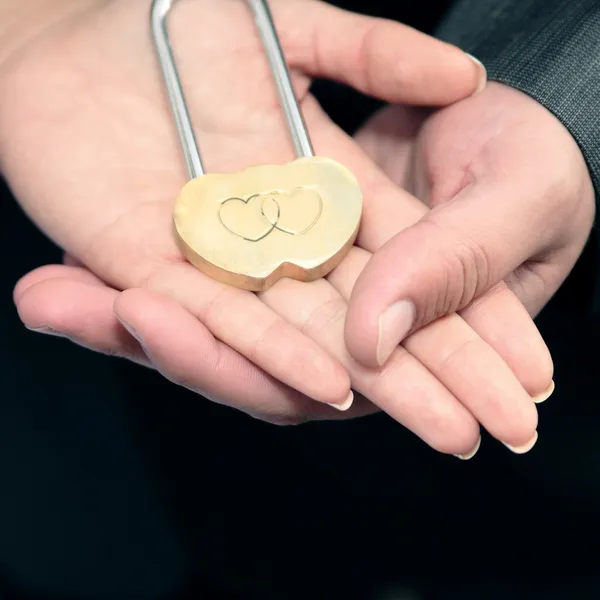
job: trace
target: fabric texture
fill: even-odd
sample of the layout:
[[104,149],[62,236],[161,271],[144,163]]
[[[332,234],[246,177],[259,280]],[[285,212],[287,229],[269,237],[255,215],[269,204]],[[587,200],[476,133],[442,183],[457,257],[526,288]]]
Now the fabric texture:
[[489,78],[523,91],[538,101],[558,117],[572,134],[582,150],[591,171],[597,198],[600,194],[600,2],[596,0],[459,0],[447,16],[438,33],[441,38],[457,45],[482,60],[488,70]]

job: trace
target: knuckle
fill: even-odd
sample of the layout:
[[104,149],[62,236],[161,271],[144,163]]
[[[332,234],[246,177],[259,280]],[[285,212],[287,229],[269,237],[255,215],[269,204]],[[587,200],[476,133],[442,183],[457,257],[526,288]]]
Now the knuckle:
[[[438,367],[437,371],[441,380],[445,380],[448,372],[464,371],[464,367],[459,366],[469,364],[473,357],[487,351],[487,345],[479,338],[474,337],[462,341],[461,343],[454,347],[442,358]],[[458,364],[459,369],[456,368]]]
[[271,320],[262,327],[260,332],[252,342],[246,354],[249,359],[254,362],[259,361],[264,348],[273,349],[273,340],[280,340],[285,339],[285,331],[288,327],[287,323],[277,316],[273,316]]
[[431,279],[432,284],[426,295],[429,299],[424,317],[428,322],[440,316],[455,312],[467,306],[478,296],[485,291],[493,284],[490,258],[484,246],[473,238],[451,230],[433,220],[422,220],[423,226],[434,229],[432,238],[437,240],[436,247],[432,249],[432,265],[438,265]]
[[195,315],[201,322],[210,327],[210,324],[220,323],[229,320],[236,291],[228,286],[222,286],[214,295],[203,307],[198,306],[194,311]]
[[466,307],[476,297],[486,290],[491,282],[489,257],[485,249],[475,240],[453,231],[431,219],[425,218],[419,225],[419,234],[422,239],[436,240],[424,250],[423,262],[427,265],[428,273],[423,279],[428,282],[423,295],[424,301],[420,308],[417,326],[429,323],[444,315],[453,313]]
[[342,327],[344,323],[347,310],[347,306],[346,301],[342,298],[337,296],[318,305],[315,309],[311,311],[302,324],[300,328],[301,333],[313,339],[321,337],[323,331],[334,328],[341,323]]
[[380,26],[379,21],[370,21],[361,38],[361,41],[357,49],[356,62],[363,84],[366,89],[372,89],[373,85],[372,74],[373,69],[370,68],[376,42],[379,34]]
[[391,80],[401,86],[411,85],[419,74],[418,70],[414,66],[408,55],[399,58],[394,64],[394,74],[391,78],[389,70],[378,68],[382,56],[390,38],[390,25],[385,19],[372,18],[365,22],[360,43],[357,48],[356,61],[364,89],[369,90],[381,89],[381,84]]
[[505,298],[507,293],[512,293],[505,281],[501,281],[473,299],[469,304],[462,309],[460,313],[462,317],[467,323],[472,324],[474,319],[482,315],[491,314],[490,309],[490,301],[496,298],[501,301]]
[[484,290],[489,287],[490,271],[490,263],[489,258],[483,246],[470,238],[463,238],[455,242],[454,247],[454,251],[450,256],[450,260],[453,260],[453,265],[454,274],[458,277],[462,284],[462,293],[459,300],[459,307],[465,306],[469,303]]
[[398,36],[394,26],[390,27],[389,21],[377,18],[371,18],[364,26],[360,44],[357,51],[357,61],[366,89],[379,89],[381,83],[385,83],[391,80],[397,85],[407,87],[412,87],[422,78],[422,71],[408,53],[402,54],[394,63],[391,78],[389,70],[378,68],[390,42]]

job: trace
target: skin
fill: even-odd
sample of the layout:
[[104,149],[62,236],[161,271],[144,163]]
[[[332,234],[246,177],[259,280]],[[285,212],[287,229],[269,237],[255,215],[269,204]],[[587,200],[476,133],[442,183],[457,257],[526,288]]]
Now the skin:
[[[332,157],[351,169],[359,180],[366,202],[359,243],[328,279],[306,284],[284,279],[262,295],[235,290],[207,278],[184,261],[173,240],[170,225],[173,202],[187,178],[148,35],[148,0],[92,2],[36,33],[6,60],[0,72],[0,155],[2,171],[29,217],[68,253],[67,264],[47,266],[22,278],[13,293],[22,321],[31,329],[62,335],[95,350],[124,356],[159,370],[167,378],[212,399],[273,423],[298,423],[314,419],[349,418],[383,410],[441,452],[469,455],[478,447],[480,423],[502,442],[517,447],[530,445],[538,422],[533,396],[549,387],[552,363],[537,330],[516,297],[508,293],[471,320],[454,314],[422,330],[410,349],[398,346],[384,367],[366,368],[351,357],[343,340],[347,303],[356,280],[374,252],[386,241],[378,234],[390,225],[396,233],[425,214],[427,207],[395,184],[358,145],[331,122],[308,92],[311,76],[333,78],[394,104],[446,105],[474,94],[481,82],[481,72],[462,52],[397,24],[350,15],[313,0],[273,0],[272,8],[317,153]],[[207,170],[234,172],[250,164],[283,162],[293,157],[264,55],[242,2],[220,0],[218,11],[210,0],[180,3],[170,28]],[[486,342],[505,322],[508,313],[516,335],[510,344]],[[357,392],[354,404],[344,413],[326,405],[345,403],[351,386]],[[518,368],[523,360],[532,368],[525,378]],[[479,353],[464,353],[468,345]]]
[[[433,114],[397,106],[386,107],[369,122],[357,136],[362,147],[397,184],[409,189],[432,208],[421,220],[399,233],[388,226],[379,231],[377,242],[381,246],[359,278],[350,303],[346,325],[346,340],[352,356],[365,365],[384,363],[388,356],[378,357],[377,347],[380,342],[378,320],[388,307],[407,298],[416,306],[414,321],[408,331],[391,327],[384,333],[389,339],[384,344],[390,350],[403,340],[409,350],[416,339],[409,333],[456,310],[472,324],[486,311],[490,302],[513,291],[532,315],[537,315],[564,281],[580,255],[589,236],[595,216],[595,199],[590,173],[580,149],[567,129],[543,106],[518,90],[493,82],[482,93]],[[486,340],[494,346],[500,336],[516,334],[507,322],[508,329],[495,332]],[[410,262],[404,259],[410,251]]]

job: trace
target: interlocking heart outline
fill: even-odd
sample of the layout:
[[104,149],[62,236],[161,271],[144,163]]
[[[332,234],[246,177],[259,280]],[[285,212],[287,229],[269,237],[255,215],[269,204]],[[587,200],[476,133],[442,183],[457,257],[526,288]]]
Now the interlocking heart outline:
[[[228,198],[220,204],[218,217],[222,225],[231,233],[247,241],[258,242],[265,238],[275,230],[279,231],[285,234],[296,236],[304,234],[314,226],[321,216],[323,209],[323,202],[319,192],[303,187],[298,187],[289,192],[279,190],[254,194],[245,199],[237,196]],[[224,212],[225,207],[232,207],[233,203],[240,202],[250,209],[256,199],[261,199],[258,211],[264,221],[265,228],[252,237],[240,232],[229,219]],[[294,201],[294,196],[306,196],[307,193],[316,202],[314,215],[301,229],[295,229],[290,226],[281,226],[280,224],[285,215],[280,202]],[[304,202],[303,208],[310,209],[307,203],[307,198],[296,198],[295,202]],[[279,196],[280,201],[276,200]]]

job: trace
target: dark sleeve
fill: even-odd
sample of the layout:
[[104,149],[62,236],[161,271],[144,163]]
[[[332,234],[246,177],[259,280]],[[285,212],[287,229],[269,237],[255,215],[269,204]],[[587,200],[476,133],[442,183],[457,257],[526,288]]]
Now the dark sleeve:
[[488,70],[489,79],[500,82],[525,92],[550,110],[569,130],[581,148],[589,166],[598,199],[600,195],[600,0],[457,0],[440,28],[439,37],[453,43],[482,60]]
[[[554,114],[568,129],[580,147],[587,162],[595,188],[597,206],[600,201],[600,0],[457,0],[443,21],[437,36],[458,46],[482,60],[488,70],[489,79],[500,82],[520,90],[534,98]],[[556,298],[565,309],[591,315],[600,328],[600,249],[598,223],[596,223],[586,249]]]

